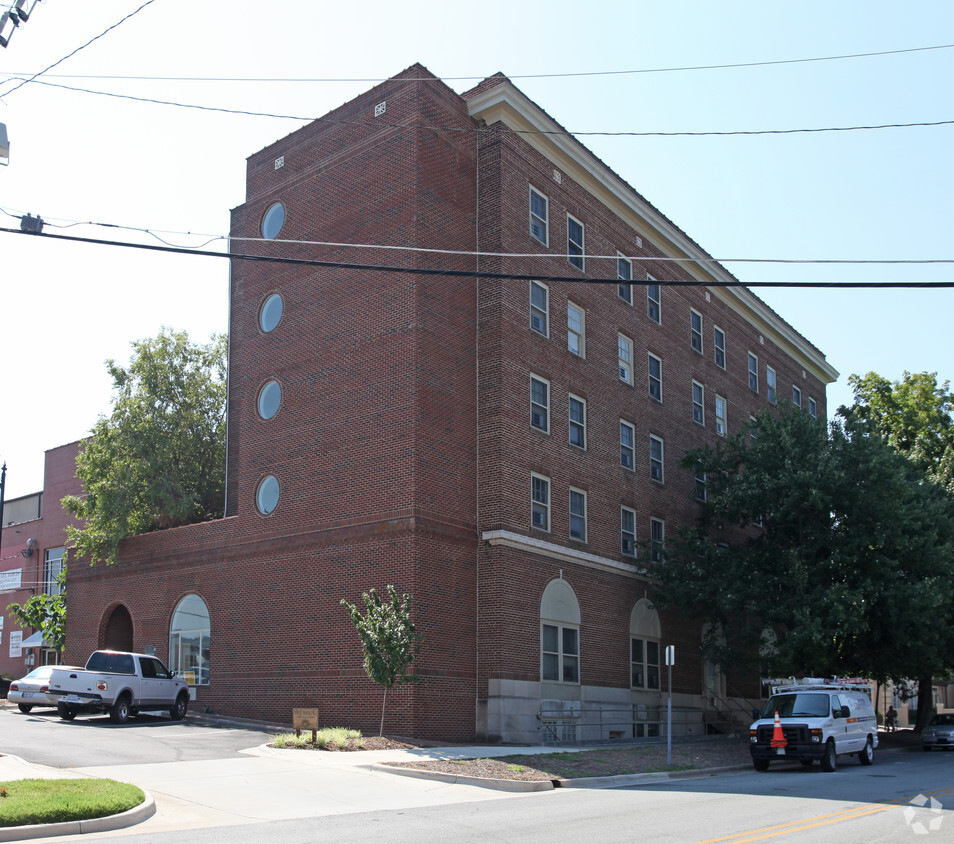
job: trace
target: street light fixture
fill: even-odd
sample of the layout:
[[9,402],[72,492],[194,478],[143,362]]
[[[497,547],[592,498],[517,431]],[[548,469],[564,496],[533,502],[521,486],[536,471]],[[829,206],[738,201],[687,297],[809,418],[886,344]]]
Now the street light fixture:
[[9,143],[5,124],[0,123],[0,164],[5,166],[9,164]]
[[16,0],[15,4],[11,9],[0,14],[0,47],[7,47],[14,31],[23,23],[29,20],[36,5],[41,0]]

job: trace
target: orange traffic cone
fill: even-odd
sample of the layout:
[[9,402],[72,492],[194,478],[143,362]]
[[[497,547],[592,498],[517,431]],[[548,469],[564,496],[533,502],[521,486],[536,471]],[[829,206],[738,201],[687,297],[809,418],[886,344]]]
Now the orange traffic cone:
[[787,746],[787,741],[785,738],[782,728],[778,711],[776,711],[775,716],[773,736],[771,742],[771,746],[775,748],[781,748]]

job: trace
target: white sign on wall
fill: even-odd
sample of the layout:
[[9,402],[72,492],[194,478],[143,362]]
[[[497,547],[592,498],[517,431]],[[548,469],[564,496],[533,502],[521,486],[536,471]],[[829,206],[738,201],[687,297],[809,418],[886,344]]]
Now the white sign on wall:
[[10,633],[9,646],[9,657],[14,658],[14,657],[18,658],[22,656],[22,651],[21,646],[23,635],[22,631],[13,631]]
[[0,591],[9,590],[21,589],[22,569],[14,569],[16,570],[0,571]]

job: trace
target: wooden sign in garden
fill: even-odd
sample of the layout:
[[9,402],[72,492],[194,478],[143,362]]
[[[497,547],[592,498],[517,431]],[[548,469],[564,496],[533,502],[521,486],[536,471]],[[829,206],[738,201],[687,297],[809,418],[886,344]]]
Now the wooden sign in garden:
[[312,742],[316,743],[319,718],[319,710],[316,708],[293,708],[293,721],[296,737],[300,736],[302,730],[310,730],[312,733]]

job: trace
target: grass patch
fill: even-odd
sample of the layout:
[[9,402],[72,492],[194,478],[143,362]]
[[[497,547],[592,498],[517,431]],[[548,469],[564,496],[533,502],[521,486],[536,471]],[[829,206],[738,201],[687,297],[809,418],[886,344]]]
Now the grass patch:
[[311,731],[302,731],[301,736],[294,733],[287,733],[276,735],[272,742],[273,746],[280,749],[293,748],[319,749],[323,750],[347,747],[350,744],[360,748],[364,742],[361,731],[338,727],[327,727],[317,731],[314,743]]
[[145,796],[141,789],[132,785],[106,779],[26,779],[0,783],[0,827],[5,827],[84,820],[117,814],[133,808],[144,802]]

